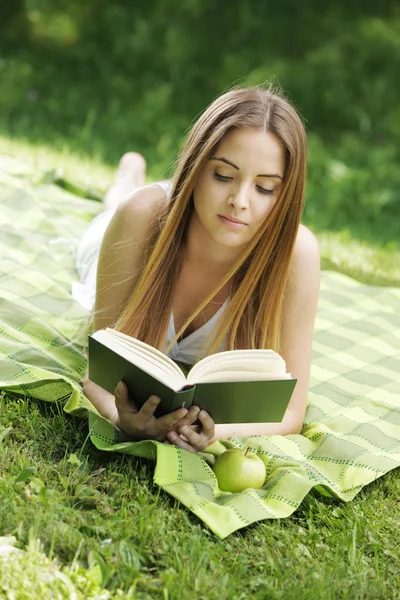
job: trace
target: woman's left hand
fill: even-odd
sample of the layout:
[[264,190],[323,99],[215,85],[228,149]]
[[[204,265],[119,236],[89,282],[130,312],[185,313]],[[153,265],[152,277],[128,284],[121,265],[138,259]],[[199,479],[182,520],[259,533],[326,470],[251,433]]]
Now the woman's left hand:
[[185,424],[178,427],[178,431],[172,431],[168,432],[167,437],[170,443],[194,453],[202,451],[210,445],[215,435],[215,424],[213,420],[207,412],[202,410],[199,414],[199,419],[201,423],[201,426],[192,426]]

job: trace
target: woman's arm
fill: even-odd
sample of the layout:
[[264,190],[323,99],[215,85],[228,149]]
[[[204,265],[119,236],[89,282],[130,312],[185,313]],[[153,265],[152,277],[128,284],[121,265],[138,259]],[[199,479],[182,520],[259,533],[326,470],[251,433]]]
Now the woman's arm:
[[312,341],[320,287],[320,257],[318,243],[313,233],[305,227],[301,226],[293,258],[292,275],[289,281],[283,317],[282,346],[281,353],[287,364],[287,370],[298,380],[283,421],[283,426],[295,429],[288,433],[300,433],[304,423],[309,385],[312,351]]
[[[97,275],[96,297],[94,312],[94,331],[106,327],[112,327],[116,319],[123,309],[136,284],[140,267],[141,259],[148,237],[152,232],[154,220],[166,198],[164,191],[157,184],[137,190],[119,205],[105,233],[100,252]],[[198,417],[196,409],[188,410],[182,408],[157,419],[154,414],[159,402],[158,398],[151,396],[139,410],[134,406],[134,398],[129,399],[126,386],[122,385],[111,394],[88,379],[87,372],[82,382],[84,393],[100,414],[118,427],[125,435],[125,439],[150,439],[165,440],[168,431],[174,428],[177,423],[191,425]]]
[[[151,185],[137,190],[119,204],[105,233],[100,250],[97,274],[96,296],[94,310],[93,331],[106,327],[112,327],[116,319],[123,309],[131,294],[137,281],[141,258],[147,238],[151,233],[152,222],[160,204],[166,200],[165,192],[157,185]],[[88,379],[86,374],[83,380],[83,390],[85,394],[101,415],[114,423],[117,421],[118,413],[115,403],[115,397]]]
[[157,185],[149,185],[134,192],[119,204],[105,232],[100,250],[97,273],[93,331],[106,327],[112,327],[131,295],[137,283],[143,254],[147,241],[153,230],[154,222],[159,210],[166,200],[165,192]]
[[320,260],[318,243],[312,232],[302,225],[298,235],[292,259],[291,272],[285,297],[283,317],[282,343],[281,354],[286,362],[288,372],[298,379],[295,389],[283,419],[281,423],[227,424],[216,425],[215,429],[216,433],[214,440],[227,438],[231,436],[242,437],[253,435],[270,435],[277,434],[284,435],[300,433],[304,422],[310,373],[313,330],[319,295],[320,277]]

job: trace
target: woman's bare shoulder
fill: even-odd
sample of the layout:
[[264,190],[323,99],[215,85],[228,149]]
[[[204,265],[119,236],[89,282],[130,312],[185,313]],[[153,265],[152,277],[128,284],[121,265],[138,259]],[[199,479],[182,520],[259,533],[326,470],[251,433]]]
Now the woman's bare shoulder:
[[319,256],[319,245],[316,237],[314,233],[308,228],[304,225],[300,224],[296,240],[294,249],[293,258],[301,259],[302,256]]
[[304,225],[300,225],[296,239],[291,261],[291,267],[289,279],[289,283],[292,283],[291,287],[297,288],[299,286],[303,287],[307,285],[319,286],[320,262],[320,258],[319,245],[316,237],[312,231]]
[[140,271],[144,251],[148,239],[154,229],[154,224],[160,210],[167,200],[166,195],[162,188],[155,183],[136,190],[122,201],[118,206],[104,235],[100,251],[98,264],[94,324],[94,330],[112,325],[128,300],[136,284]]
[[[142,225],[142,220],[155,215],[168,199],[164,190],[160,185],[153,183],[137,189],[122,200],[117,209],[117,211],[119,218],[133,220],[135,225]],[[140,223],[137,222],[139,218]]]
[[292,255],[292,268],[296,271],[300,270],[301,271],[315,269],[320,263],[320,256],[318,240],[312,231],[305,226],[301,224],[298,231]]

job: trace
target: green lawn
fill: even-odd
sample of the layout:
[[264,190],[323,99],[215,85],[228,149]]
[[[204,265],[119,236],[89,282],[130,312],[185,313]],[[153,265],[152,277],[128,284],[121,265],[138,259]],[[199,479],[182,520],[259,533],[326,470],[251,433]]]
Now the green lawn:
[[[41,539],[44,551],[56,564],[47,569],[50,573],[61,568],[84,597],[217,599],[222,598],[319,598],[323,599],[350,598],[398,598],[400,579],[398,565],[400,560],[398,499],[400,492],[399,472],[392,472],[368,486],[349,505],[310,494],[291,518],[275,521],[265,521],[233,534],[221,542],[194,516],[152,484],[153,463],[124,456],[99,454],[88,442],[85,422],[52,412],[48,407],[17,398],[3,397],[0,425],[3,438],[0,448],[0,470],[3,475],[0,491],[1,513],[1,532],[17,537],[19,547],[25,548],[31,540],[30,560],[22,555],[18,560],[20,567],[0,568],[0,589],[4,597],[7,583],[17,594],[8,598],[70,598],[67,588],[59,597],[49,591],[61,586],[58,579],[46,582],[32,542]],[[87,588],[97,591],[101,585],[109,590],[109,596],[88,596]],[[48,592],[38,591],[40,584]],[[32,576],[39,582],[32,585]]]
[[[86,421],[69,416],[49,406],[10,395],[2,395],[0,418],[0,501],[1,535],[15,537],[15,545],[26,552],[6,555],[1,552],[13,540],[0,540],[0,598],[15,599],[80,598],[205,599],[235,598],[278,599],[396,599],[400,593],[400,524],[398,502],[400,487],[399,471],[393,471],[365,488],[351,503],[347,504],[311,493],[291,518],[265,521],[242,530],[220,541],[193,515],[152,484],[153,463],[142,459],[98,452],[89,442]],[[382,285],[400,285],[400,253],[396,246],[368,246],[351,238],[347,232],[317,232],[324,267],[340,270],[366,282]],[[111,167],[85,158],[0,139],[0,153],[10,153],[35,160],[39,164],[55,168],[63,166],[65,176],[102,192],[113,177]]]

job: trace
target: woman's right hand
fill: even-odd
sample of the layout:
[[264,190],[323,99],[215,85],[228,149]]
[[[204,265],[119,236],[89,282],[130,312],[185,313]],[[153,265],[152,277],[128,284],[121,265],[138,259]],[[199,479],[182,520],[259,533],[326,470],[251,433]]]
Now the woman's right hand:
[[189,411],[185,408],[181,408],[159,418],[154,417],[154,413],[161,399],[154,395],[149,397],[139,410],[135,406],[133,402],[129,399],[127,387],[124,382],[120,382],[114,392],[115,404],[117,411],[117,418],[115,425],[129,438],[133,440],[152,439],[164,442],[167,438],[167,433],[176,427],[177,423],[189,425],[197,420],[199,409]]

